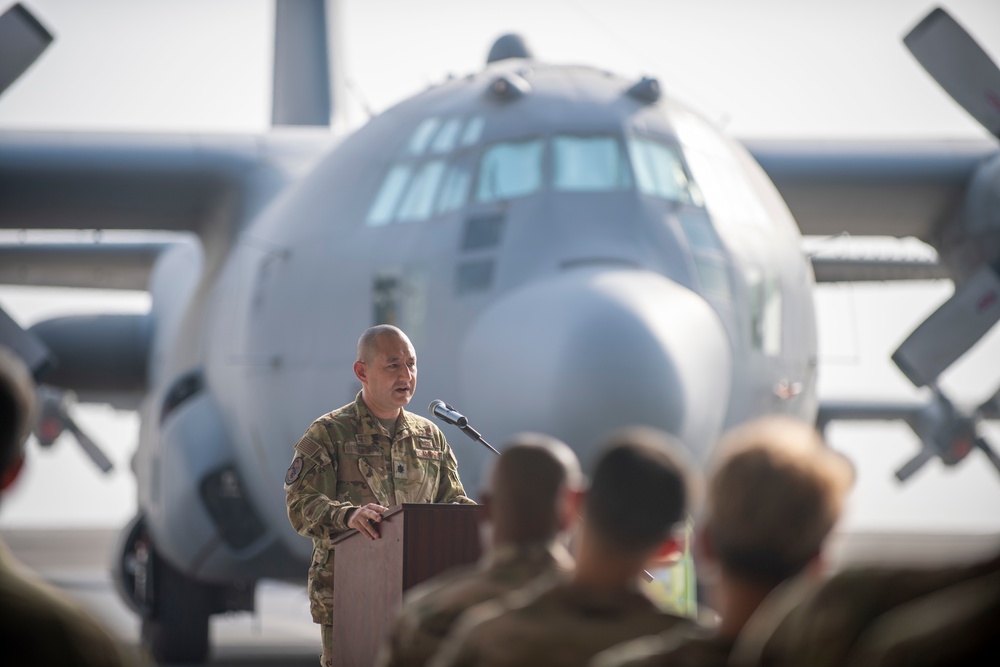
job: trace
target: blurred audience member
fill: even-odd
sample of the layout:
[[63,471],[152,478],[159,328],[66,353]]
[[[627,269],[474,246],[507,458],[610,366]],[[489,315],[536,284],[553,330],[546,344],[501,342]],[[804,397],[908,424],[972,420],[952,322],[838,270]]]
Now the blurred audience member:
[[[0,658],[5,665],[50,667],[55,666],[119,667],[130,663],[118,645],[101,626],[84,611],[56,590],[37,580],[15,562],[4,545],[0,541]],[[0,490],[6,491],[19,475],[24,462],[24,444],[33,423],[35,404],[35,388],[27,370],[19,358],[6,348],[0,346],[0,476]]]
[[577,516],[583,480],[578,460],[572,450],[563,442],[543,435],[526,433],[514,437],[492,468],[487,489],[480,500],[492,534],[488,540],[484,534],[484,557],[476,567],[443,574],[409,591],[380,654],[378,664],[393,667],[424,665],[437,650],[458,616],[473,605],[497,598],[519,588],[541,576],[567,576],[572,568],[572,560],[562,541]]
[[460,618],[454,631],[430,663],[439,667],[460,666],[584,665],[595,653],[628,639],[659,632],[691,621],[659,610],[639,589],[639,578],[648,562],[678,552],[679,547],[675,532],[686,516],[690,477],[679,448],[662,432],[636,427],[619,432],[609,442],[597,462],[586,498],[576,552],[576,570],[568,581],[538,583],[474,608]]
[[592,664],[604,667],[628,665],[725,665],[741,631],[765,600],[773,595],[779,607],[787,597],[785,590],[819,578],[823,544],[840,515],[853,479],[853,468],[844,458],[827,448],[818,433],[809,425],[786,418],[767,417],[731,431],[721,442],[709,474],[706,513],[699,532],[701,567],[713,574],[712,603],[721,618],[718,628],[696,627],[679,628],[614,647],[598,656]]

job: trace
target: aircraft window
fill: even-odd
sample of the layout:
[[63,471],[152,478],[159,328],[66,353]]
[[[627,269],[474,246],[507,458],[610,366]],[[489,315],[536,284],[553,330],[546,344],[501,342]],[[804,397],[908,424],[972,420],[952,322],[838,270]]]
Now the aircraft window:
[[486,249],[499,245],[502,235],[504,223],[504,217],[501,213],[487,216],[471,218],[466,221],[461,247],[462,251]]
[[696,202],[691,192],[691,185],[677,148],[668,146],[655,141],[639,138],[629,138],[628,148],[638,188],[642,193],[678,202],[689,203]]
[[557,190],[570,191],[606,191],[627,189],[631,186],[631,181],[618,139],[608,136],[556,136],[553,140],[553,151],[555,171],[554,186]]
[[782,296],[777,278],[773,275],[765,277],[755,270],[751,270],[747,276],[751,299],[751,330],[753,344],[770,356],[777,356],[781,353],[782,333]]
[[542,178],[542,156],[543,142],[539,139],[525,141],[495,144],[489,147],[482,156],[476,193],[476,199],[481,202],[509,199],[528,195],[540,189]]
[[475,116],[469,120],[461,139],[461,146],[470,146],[476,143],[480,140],[485,123],[484,118],[480,116]]
[[447,213],[461,208],[465,203],[467,199],[471,182],[471,172],[467,160],[459,159],[448,166],[444,178],[436,209],[437,214]]
[[705,293],[727,299],[731,299],[731,294],[726,261],[721,257],[705,253],[695,253],[694,258],[695,265],[699,280]]
[[459,295],[486,291],[491,287],[494,276],[494,259],[489,259],[464,262],[458,265],[456,272],[455,292]]
[[705,291],[719,297],[731,298],[731,293],[724,250],[716,232],[708,221],[700,216],[681,216],[681,222],[682,228],[693,253],[696,270],[702,287]]
[[394,213],[408,181],[412,170],[411,166],[401,165],[396,165],[388,173],[379,190],[366,218],[367,223],[372,226],[378,226],[386,224],[392,220]]
[[416,129],[410,139],[407,149],[410,154],[417,155],[424,153],[440,124],[440,119],[431,117],[421,122]]
[[700,118],[692,114],[678,114],[674,121],[690,167],[703,194],[709,211],[723,224],[738,225],[749,223],[766,227],[769,223],[768,215],[732,148],[717,131]]
[[458,139],[461,128],[461,121],[455,117],[445,122],[444,124],[434,137],[431,147],[431,151],[435,153],[447,153],[454,149]]
[[414,176],[395,219],[407,222],[427,219],[432,213],[436,194],[444,172],[445,164],[443,160],[434,160],[423,165]]

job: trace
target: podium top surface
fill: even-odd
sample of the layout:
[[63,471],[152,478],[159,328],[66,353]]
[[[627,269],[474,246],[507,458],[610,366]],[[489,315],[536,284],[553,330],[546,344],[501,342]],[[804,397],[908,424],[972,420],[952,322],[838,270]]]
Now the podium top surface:
[[[395,505],[389,508],[382,516],[384,521],[388,520],[397,515],[407,512],[415,512],[440,511],[444,508],[450,508],[446,511],[453,512],[471,512],[476,513],[482,510],[482,505],[450,503],[404,503],[399,505]],[[350,529],[333,538],[330,545],[335,545],[348,539],[359,532],[355,529]]]

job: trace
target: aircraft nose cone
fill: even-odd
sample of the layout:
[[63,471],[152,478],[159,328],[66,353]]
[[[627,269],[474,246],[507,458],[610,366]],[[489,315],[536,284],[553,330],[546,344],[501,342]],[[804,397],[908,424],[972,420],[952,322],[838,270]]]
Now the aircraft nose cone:
[[495,447],[517,431],[532,430],[554,435],[569,443],[588,466],[600,441],[617,427],[640,424],[661,428],[677,436],[701,462],[722,428],[730,393],[731,354],[729,341],[719,317],[699,295],[653,272],[633,270],[577,269],[511,293],[483,314],[469,332],[461,352],[461,389],[464,412]]

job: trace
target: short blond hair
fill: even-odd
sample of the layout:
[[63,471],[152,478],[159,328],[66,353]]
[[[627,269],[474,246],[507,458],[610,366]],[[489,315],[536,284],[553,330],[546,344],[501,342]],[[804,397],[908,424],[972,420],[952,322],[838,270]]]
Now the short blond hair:
[[815,428],[803,422],[785,417],[765,417],[733,430],[725,436],[719,446],[716,460],[709,473],[705,521],[706,531],[721,565],[733,574],[776,583],[797,573],[819,553],[827,536],[840,517],[846,498],[854,479],[854,470],[846,458],[830,449]]

